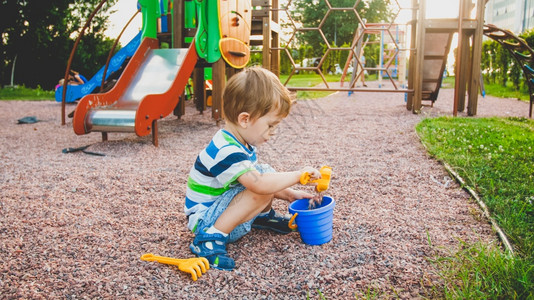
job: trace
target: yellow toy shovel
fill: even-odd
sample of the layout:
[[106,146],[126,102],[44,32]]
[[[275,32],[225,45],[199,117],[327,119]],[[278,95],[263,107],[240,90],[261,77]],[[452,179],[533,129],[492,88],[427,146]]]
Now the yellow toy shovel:
[[[323,194],[329,187],[332,172],[332,168],[328,166],[323,166],[319,171],[321,175],[321,178],[315,180],[311,180],[311,182],[317,184],[315,188],[319,194],[319,198],[321,202],[323,198]],[[307,172],[306,172],[302,174],[301,173],[300,182],[303,186],[309,183],[312,176]],[[317,203],[310,199],[308,209],[314,209]],[[295,229],[293,228],[290,226],[291,229]]]
[[179,259],[161,256],[157,256],[151,253],[148,253],[141,256],[141,260],[148,261],[155,261],[160,263],[178,266],[179,270],[185,272],[190,273],[194,282],[204,273],[209,269],[209,262],[206,258],[202,257],[197,257],[185,259]]
[[[324,166],[318,171],[322,174],[320,179],[313,180],[310,182],[316,183],[317,183],[316,187],[316,191],[319,192],[323,192],[327,190],[329,186],[331,174],[332,172],[332,168],[328,166]],[[300,179],[300,183],[304,185],[305,185],[310,181],[311,177],[309,173],[306,172],[301,175]]]

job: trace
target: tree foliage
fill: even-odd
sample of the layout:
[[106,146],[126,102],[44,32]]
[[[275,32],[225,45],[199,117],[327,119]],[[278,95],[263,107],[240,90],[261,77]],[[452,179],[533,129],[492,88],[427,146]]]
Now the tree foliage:
[[[63,77],[69,56],[75,40],[84,24],[100,0],[49,0],[45,1],[13,0],[1,0],[0,5],[0,26],[2,41],[0,48],[1,57],[0,70],[0,84],[10,84],[12,67],[15,61],[14,83],[32,87],[40,86],[46,90],[53,89],[59,78]],[[104,36],[109,10],[117,0],[108,0],[101,10],[93,19],[91,24],[84,34],[74,58],[72,68],[83,74],[92,75],[104,64],[113,41]]]

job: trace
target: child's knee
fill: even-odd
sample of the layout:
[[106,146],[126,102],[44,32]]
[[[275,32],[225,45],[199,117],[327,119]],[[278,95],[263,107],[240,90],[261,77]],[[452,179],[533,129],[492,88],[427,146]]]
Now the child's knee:
[[258,198],[255,206],[258,211],[265,211],[265,209],[270,209],[272,205],[272,202],[274,198],[274,194],[265,195],[261,195],[257,194]]
[[258,194],[253,192],[249,190],[246,190],[246,197],[249,199],[248,202],[250,206],[250,209],[254,210],[262,210],[267,207],[271,204],[274,198],[274,194]]
[[234,197],[232,201],[229,206],[239,205],[243,205],[243,207],[248,207],[253,210],[257,208],[263,208],[270,204],[274,198],[274,194],[259,194],[252,191],[248,189],[246,189]]
[[258,206],[262,206],[263,207],[271,203],[274,197],[274,194],[259,194],[253,193],[253,198],[258,204]]

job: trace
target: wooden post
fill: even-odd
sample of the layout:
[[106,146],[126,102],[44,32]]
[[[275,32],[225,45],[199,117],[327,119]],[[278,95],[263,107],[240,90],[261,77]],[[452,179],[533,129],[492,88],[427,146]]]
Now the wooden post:
[[194,100],[195,104],[198,111],[202,114],[206,108],[206,94],[204,74],[204,67],[196,67],[193,72],[193,80]]
[[467,112],[469,116],[473,116],[477,114],[478,98],[478,87],[484,83],[480,81],[483,80],[480,71],[481,53],[482,45],[483,25],[484,21],[485,5],[485,0],[477,0],[477,10],[476,14],[477,26],[473,35],[473,48],[472,52],[473,54],[471,68],[471,79],[469,92],[469,96]]
[[154,146],[157,147],[159,146],[158,139],[158,135],[157,120],[153,120],[152,123],[152,141]]
[[[465,79],[463,73],[461,72],[465,70],[462,67],[465,62],[464,56],[466,55],[464,49],[465,38],[463,31],[463,20],[464,12],[465,4],[464,6],[465,1],[461,0],[459,4],[458,27],[458,42],[455,73],[455,86],[453,108],[453,116],[457,116],[460,100],[462,96],[462,91],[463,89],[463,97],[465,97],[465,84],[462,83],[462,79]],[[462,89],[462,85],[464,86]]]
[[[415,68],[415,62],[417,53],[417,49],[415,50],[411,50],[409,56],[409,60],[410,66],[408,72],[408,90],[414,90]],[[415,9],[412,12],[411,32],[410,43],[410,48],[412,49],[415,47],[417,39],[416,40],[417,34],[417,27],[421,25],[418,23],[417,18],[418,14]],[[414,93],[408,93],[407,95],[406,110],[412,110],[413,106]],[[412,7],[417,7],[417,0],[412,0]]]
[[225,76],[225,61],[221,58],[216,62],[212,64],[212,79],[213,83],[212,94],[212,118],[219,124],[223,117],[222,104],[222,94],[226,83]]
[[422,103],[422,95],[423,75],[424,49],[425,34],[426,30],[425,25],[425,18],[426,0],[419,0],[419,7],[416,33],[416,54],[414,76],[414,91],[412,112],[419,114],[421,109]]
[[[458,86],[456,87],[458,90],[458,101],[456,109],[457,112],[462,112],[465,108],[465,101],[468,82],[470,81],[470,51],[470,47],[469,42],[470,36],[463,30],[462,35],[459,34],[459,44],[458,48],[461,55],[458,62],[461,70],[458,77],[460,81]],[[461,47],[460,46],[460,39],[462,40]]]
[[[185,12],[184,1],[178,1],[174,0],[173,6],[172,25],[172,29],[173,35],[171,48],[183,48],[185,43],[184,36],[184,26],[183,28]],[[185,88],[184,91],[180,97],[178,103],[174,109],[173,114],[179,118],[185,114]]]
[[[271,51],[271,60],[270,69],[275,75],[280,76],[280,50]],[[279,25],[279,11],[278,13],[279,1],[277,0],[272,0],[272,5],[271,7],[275,10],[272,10],[271,15],[271,20]],[[280,45],[279,33],[275,31],[272,31],[271,49],[279,49]]]
[[361,75],[362,76],[365,76],[365,70],[359,70],[359,64],[358,64],[364,52],[365,43],[363,45],[363,36],[365,33],[364,27],[367,24],[362,25],[363,24],[358,24],[357,30],[358,34],[358,37],[362,36],[361,38],[359,38],[356,45],[355,54],[357,57],[353,60],[354,52],[350,52],[344,69],[343,74],[347,71],[351,61],[353,61],[353,71],[351,77],[349,88],[354,88]]
[[185,13],[185,5],[183,0],[174,0],[173,7],[172,27],[173,37],[172,44],[173,42],[172,48],[182,48],[184,41],[184,28],[183,28]]
[[231,67],[227,67],[225,71],[226,78],[229,79],[236,74],[242,70],[243,69],[238,69]]
[[179,96],[179,100],[176,106],[173,111],[173,114],[179,118],[181,118],[181,116],[185,114],[185,99],[186,101],[185,88],[183,93]]
[[264,68],[270,68],[271,64],[271,35],[270,18],[271,13],[269,10],[269,16],[265,17],[264,16],[262,20],[263,26],[262,25],[263,37],[263,51],[262,64]]
[[[471,6],[471,0],[468,1],[462,0],[460,4],[461,6],[459,15],[462,19],[462,41],[463,41],[461,50],[462,54],[461,60],[460,64],[461,64],[460,80],[458,104],[457,111],[463,112],[465,108],[465,100],[466,92],[471,85],[472,73],[472,60],[473,56],[470,50],[470,44],[469,42],[471,34],[469,33],[463,28],[465,23],[464,21],[470,17]],[[460,36],[460,30],[459,32],[459,38]]]

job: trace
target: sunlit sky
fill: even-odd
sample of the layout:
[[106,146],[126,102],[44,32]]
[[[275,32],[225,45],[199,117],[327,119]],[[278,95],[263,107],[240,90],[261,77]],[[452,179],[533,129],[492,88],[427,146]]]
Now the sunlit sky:
[[[123,28],[137,10],[137,0],[118,0],[116,4],[112,9],[117,11],[110,15],[110,24],[105,34],[115,39],[120,33]],[[142,19],[141,14],[138,14],[123,34],[120,41],[122,45],[126,45],[140,30],[142,26]]]

